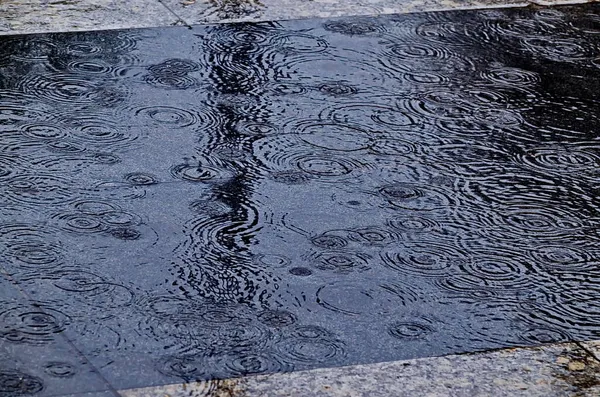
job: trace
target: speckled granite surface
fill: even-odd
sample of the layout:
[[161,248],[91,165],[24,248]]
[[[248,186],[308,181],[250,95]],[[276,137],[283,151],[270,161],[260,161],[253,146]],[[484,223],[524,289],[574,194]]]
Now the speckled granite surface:
[[600,341],[591,341],[589,342],[583,342],[582,341],[581,346],[593,355],[596,359],[600,361]]
[[[91,392],[85,393],[73,394],[61,396],[59,397],[115,397],[115,393],[110,391],[102,391],[100,392]],[[165,396],[160,396],[163,397]]]
[[277,0],[197,0],[193,1],[179,0],[162,0],[189,24],[196,24],[210,22],[255,21],[295,19],[318,17],[336,17],[352,15],[370,15],[413,12],[429,10],[507,6],[525,6],[530,2],[519,0],[377,0]]
[[124,1],[102,0],[2,0],[0,4],[0,34],[13,34],[43,32],[90,30],[166,26],[181,23],[178,17],[157,0],[130,0]]
[[2,0],[0,4],[0,35],[45,32],[71,31],[168,26],[179,24],[225,23],[230,22],[283,20],[322,17],[335,17],[357,15],[372,15],[441,10],[504,7],[522,7],[530,4],[553,5],[591,2],[587,0],[534,0],[530,1],[518,0],[131,0],[123,1],[101,0],[47,0],[43,1],[23,0]]
[[[531,349],[511,349],[496,352],[405,361],[261,376],[219,381],[121,391],[117,394],[127,397],[148,396],[230,396],[413,396],[417,395],[442,396],[600,396],[600,342],[586,342],[577,344],[564,344]],[[0,30],[8,34],[60,30],[79,30],[172,25],[181,22],[178,15],[189,24],[207,22],[224,22],[232,20],[260,20],[405,12],[440,9],[510,5],[521,6],[527,3],[445,1],[433,2],[417,1],[411,2],[361,1],[350,3],[315,0],[265,1],[261,4],[250,4],[247,9],[240,9],[230,2],[210,5],[198,3],[183,7],[178,2],[134,1],[121,2],[111,1],[4,1],[0,3],[1,20]],[[69,395],[64,397],[106,397],[118,395],[111,391],[99,391]],[[242,19],[234,13],[241,11],[248,13]]]
[[532,4],[547,5],[580,3],[589,2],[585,0],[568,0],[564,1],[544,0],[535,0],[531,1],[523,0],[160,0],[174,11],[188,24],[255,21],[283,20],[320,17],[324,18],[354,15],[371,15],[459,9],[506,7],[522,7]]
[[485,353],[431,358],[290,373],[268,375],[229,380],[176,385],[120,391],[123,397],[206,396],[223,397],[246,396],[305,396],[324,397],[363,396],[600,396],[600,361],[589,353],[587,346],[600,346],[600,342],[591,342],[584,345],[567,343],[527,349],[510,349]]

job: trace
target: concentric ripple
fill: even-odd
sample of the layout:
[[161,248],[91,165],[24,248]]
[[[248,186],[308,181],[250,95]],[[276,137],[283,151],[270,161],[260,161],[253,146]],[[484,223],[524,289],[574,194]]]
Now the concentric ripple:
[[324,308],[334,313],[343,315],[356,317],[356,321],[371,321],[372,316],[387,316],[412,299],[410,294],[399,296],[383,286],[375,285],[371,287],[359,282],[350,282],[340,281],[330,283],[320,287],[317,291],[316,298],[316,302]]
[[347,105],[337,106],[322,112],[321,117],[325,119],[331,120],[337,123],[350,125],[360,129],[372,132],[377,132],[390,130],[405,130],[418,127],[420,120],[414,112],[404,111],[393,106],[370,104],[345,104]]
[[589,250],[584,250],[575,246],[564,245],[558,243],[550,245],[542,245],[530,250],[528,255],[535,260],[535,266],[543,272],[572,273],[583,273],[596,271],[600,265],[600,253]]
[[393,246],[385,249],[381,252],[381,258],[384,264],[391,269],[401,273],[412,274],[424,277],[432,277],[436,278],[455,273],[473,260],[457,247],[449,245],[430,242],[414,242],[405,245],[404,247],[397,247]]
[[404,59],[409,59],[414,58],[418,59],[425,58],[431,58],[446,59],[451,56],[450,52],[445,48],[427,43],[416,43],[412,44],[404,43],[392,45],[389,49],[389,55],[395,56]]
[[106,82],[90,80],[85,78],[70,74],[55,74],[53,75],[32,75],[25,78],[20,82],[20,88],[23,92],[51,101],[68,104],[75,102],[82,104],[98,104],[109,107],[120,103],[124,101],[128,94],[121,88],[111,86]]
[[310,256],[308,259],[313,263],[314,268],[327,272],[330,272],[336,274],[347,274],[357,272],[364,272],[370,270],[369,262],[370,258],[368,255],[360,253],[344,252],[321,252]]
[[91,215],[87,215],[83,213],[65,213],[57,214],[54,218],[61,228],[67,231],[78,234],[81,233],[97,233],[105,230],[105,225],[96,217]]
[[451,192],[439,187],[421,184],[407,183],[396,183],[383,186],[378,189],[378,193],[387,200],[393,206],[404,209],[420,211],[428,211],[447,208],[453,204],[454,200]]
[[6,181],[5,197],[9,200],[26,205],[51,205],[63,203],[71,200],[75,191],[69,180],[50,174],[39,173],[30,175],[18,175]]
[[150,74],[144,77],[144,82],[157,88],[164,89],[181,90],[185,90],[200,87],[200,82],[195,78],[190,76],[184,75],[170,75],[158,74]]
[[556,28],[551,21],[544,21],[543,19],[525,18],[513,18],[502,20],[489,24],[488,28],[493,32],[499,33],[502,35],[518,37],[543,37],[553,33]]
[[473,288],[479,287],[484,289],[495,288],[504,290],[513,289],[523,289],[531,287],[533,284],[530,278],[529,262],[516,258],[493,256],[487,257],[483,256],[479,256],[463,263],[460,267],[465,276],[462,280],[467,283],[472,283]]
[[481,76],[493,83],[520,87],[534,85],[540,82],[540,76],[535,72],[516,68],[504,67],[500,68],[495,68],[481,72]]
[[590,56],[594,51],[586,48],[586,47],[575,40],[559,40],[555,39],[551,40],[543,37],[536,37],[522,39],[523,47],[537,56],[541,55],[547,59],[560,62],[569,62],[580,61]]
[[348,236],[350,239],[368,246],[386,246],[399,240],[399,236],[392,230],[373,226],[371,227],[366,227],[353,229],[349,231]]
[[[63,333],[109,372],[140,373],[161,383],[203,381],[208,394],[219,392],[232,377],[489,349],[598,338],[600,334],[600,52],[599,5],[589,4],[570,7],[521,8],[252,23],[217,24],[184,29],[60,33],[0,38],[0,290],[0,345],[18,353],[16,368],[27,368],[31,353],[64,343]],[[79,359],[40,356],[31,371],[0,369],[0,395],[58,394],[55,385],[90,378]],[[257,3],[234,6],[232,1],[216,0],[215,15],[265,11]],[[16,287],[30,297],[21,303]]]
[[191,111],[175,107],[165,106],[154,106],[152,107],[146,107],[140,108],[135,111],[135,115],[157,124],[181,128],[190,126],[200,122],[200,116]]
[[69,317],[59,311],[46,307],[39,307],[15,305],[4,305],[0,313],[0,319],[2,319],[2,327],[0,330],[0,338],[10,342],[16,343],[33,344],[35,345],[48,343],[54,340],[56,334],[63,332],[70,321]]
[[164,375],[179,378],[187,382],[194,381],[201,381],[206,375],[206,362],[201,358],[203,357],[194,356],[166,357],[160,360],[157,364],[157,370]]
[[600,164],[600,157],[591,151],[581,150],[575,147],[571,148],[543,147],[529,149],[519,160],[530,167],[539,169],[547,173],[570,174],[574,172],[582,172],[595,170]]
[[67,136],[67,132],[63,129],[55,125],[49,124],[26,124],[21,126],[21,132],[26,136],[38,140],[51,140],[49,141],[59,140]]
[[48,362],[44,367],[44,372],[49,375],[53,377],[60,378],[68,378],[72,377],[78,373],[77,368],[73,365],[67,362],[54,361],[52,362]]
[[[298,144],[297,139],[283,135],[278,137],[260,139],[254,142],[254,153],[263,165],[272,171],[299,171],[310,177],[324,181],[335,181],[360,175],[369,166],[359,159],[340,154],[315,150],[314,146],[306,143]],[[332,147],[344,148],[350,145],[351,150],[353,145],[345,140],[332,137],[330,141],[321,142],[309,136],[311,142]]]
[[346,355],[346,347],[344,343],[336,338],[332,333],[323,328],[316,326],[300,326],[288,331],[288,336],[281,341],[276,345],[282,356],[297,362],[303,363],[320,364],[333,363],[337,362]]
[[435,325],[434,321],[425,317],[418,316],[418,317],[412,317],[399,320],[393,323],[388,326],[388,334],[396,339],[403,340],[412,340],[425,339],[437,331]]
[[276,354],[264,352],[258,352],[250,350],[237,349],[226,354],[216,356],[211,358],[216,368],[220,368],[222,372],[221,376],[227,377],[236,376],[243,376],[253,374],[280,372],[289,372],[294,368],[289,362]]
[[531,206],[521,206],[523,207],[508,210],[503,213],[503,218],[506,223],[500,226],[508,233],[523,237],[528,236],[552,239],[559,239],[574,233],[582,229],[584,225],[581,220],[574,217],[567,212],[546,208],[542,208]]
[[350,96],[354,95],[358,93],[358,89],[352,85],[348,83],[340,81],[335,82],[330,82],[322,84],[317,88],[320,92],[329,96],[338,97],[343,97]]
[[300,140],[319,149],[333,150],[338,151],[354,151],[368,148],[372,139],[363,131],[357,128],[341,124],[328,124],[321,122],[316,123],[306,123],[295,129],[295,133],[299,136]]
[[428,233],[442,230],[442,225],[434,219],[422,216],[414,215],[406,215],[404,216],[395,216],[388,220],[387,224],[394,229],[400,232],[408,233],[412,234],[417,233]]
[[172,167],[170,171],[173,177],[191,182],[202,182],[219,181],[231,179],[235,176],[234,171],[224,168],[209,164],[179,164]]
[[41,378],[16,370],[2,369],[0,372],[0,393],[1,393],[7,396],[22,396],[33,395],[40,392],[44,389],[44,384]]
[[325,39],[321,37],[311,35],[307,33],[293,32],[288,33],[282,33],[271,39],[269,43],[279,50],[288,55],[312,53],[317,53],[325,51],[329,45]]

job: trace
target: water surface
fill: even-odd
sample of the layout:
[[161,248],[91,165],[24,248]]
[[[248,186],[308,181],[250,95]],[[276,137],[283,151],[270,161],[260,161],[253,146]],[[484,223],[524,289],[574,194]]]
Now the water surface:
[[580,7],[459,12],[183,28],[0,37],[0,264],[3,275],[0,310],[1,395],[100,390],[107,380],[116,388],[401,359],[600,337],[600,214],[599,210],[600,22],[598,5]]

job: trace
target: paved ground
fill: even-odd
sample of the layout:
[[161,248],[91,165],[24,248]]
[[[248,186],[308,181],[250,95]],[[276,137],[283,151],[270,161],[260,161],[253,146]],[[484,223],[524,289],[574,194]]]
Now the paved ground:
[[534,1],[478,0],[331,0],[136,0],[121,1],[105,0],[48,0],[44,1],[26,0],[5,0],[0,3],[0,34],[8,34],[42,32],[76,31],[152,27],[206,23],[241,21],[269,21],[321,17],[333,17],[357,15],[375,15],[410,12],[457,9],[487,8],[512,6],[521,7],[531,5],[570,4],[590,2],[583,0],[538,0]]
[[600,362],[593,355],[592,344],[563,344],[536,348],[508,350],[486,353],[438,358],[430,358],[366,365],[281,374],[276,374],[189,384],[137,389],[121,391],[123,397],[204,396],[226,397],[243,396],[312,396],[327,397],[390,396],[541,396],[600,396]]
[[[0,178],[4,182],[0,234],[2,281],[0,396],[77,396],[448,395],[599,395],[599,351],[595,342],[568,343],[430,358],[426,356],[572,340],[592,340],[598,337],[596,230],[597,155],[594,136],[598,57],[596,8],[441,14],[379,19],[350,18],[269,25],[51,35],[0,39],[2,148]],[[152,2],[50,2],[41,3],[4,2],[4,33],[186,25],[209,21],[270,20],[496,6],[502,2],[264,2],[260,4]],[[328,125],[345,139],[312,128],[317,108],[319,126]],[[235,378],[231,376],[305,368],[318,369]],[[390,93],[405,92],[405,101],[389,103]],[[405,135],[381,135],[382,125]],[[282,125],[286,141],[271,135]],[[448,252],[463,260],[445,261]],[[219,380],[179,384],[212,377]],[[393,250],[399,240],[407,251]],[[413,357],[424,358],[369,364]],[[560,38],[555,46],[546,37]]]

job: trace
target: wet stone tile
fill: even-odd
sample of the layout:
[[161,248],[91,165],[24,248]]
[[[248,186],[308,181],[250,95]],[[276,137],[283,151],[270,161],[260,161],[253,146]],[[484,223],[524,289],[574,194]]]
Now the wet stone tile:
[[[505,347],[596,338],[600,331],[598,313],[600,275],[597,130],[600,111],[596,98],[600,82],[598,6],[456,12],[179,28],[0,37],[0,218],[0,251],[3,274],[30,299],[26,303],[11,301],[15,289],[3,289],[5,330],[19,322],[24,340],[33,339],[41,357],[53,362],[50,344],[58,334],[71,344],[56,348],[80,352],[116,389],[406,359]],[[86,364],[78,359],[71,364],[92,378]]]
[[106,390],[111,388],[90,363],[82,356],[71,348],[69,344],[60,339],[42,344],[32,345],[31,341],[15,343],[5,343],[2,350],[6,352],[3,360],[3,364],[0,368],[0,375],[3,379],[1,392],[8,395],[62,396],[66,394],[94,392]]
[[67,393],[106,390],[109,386],[81,354],[71,346],[62,333],[68,325],[68,318],[47,305],[35,301],[29,300],[19,293],[11,295],[11,285],[2,281],[0,285],[2,293],[0,316],[0,395],[7,396],[33,395],[40,396],[55,396]]

